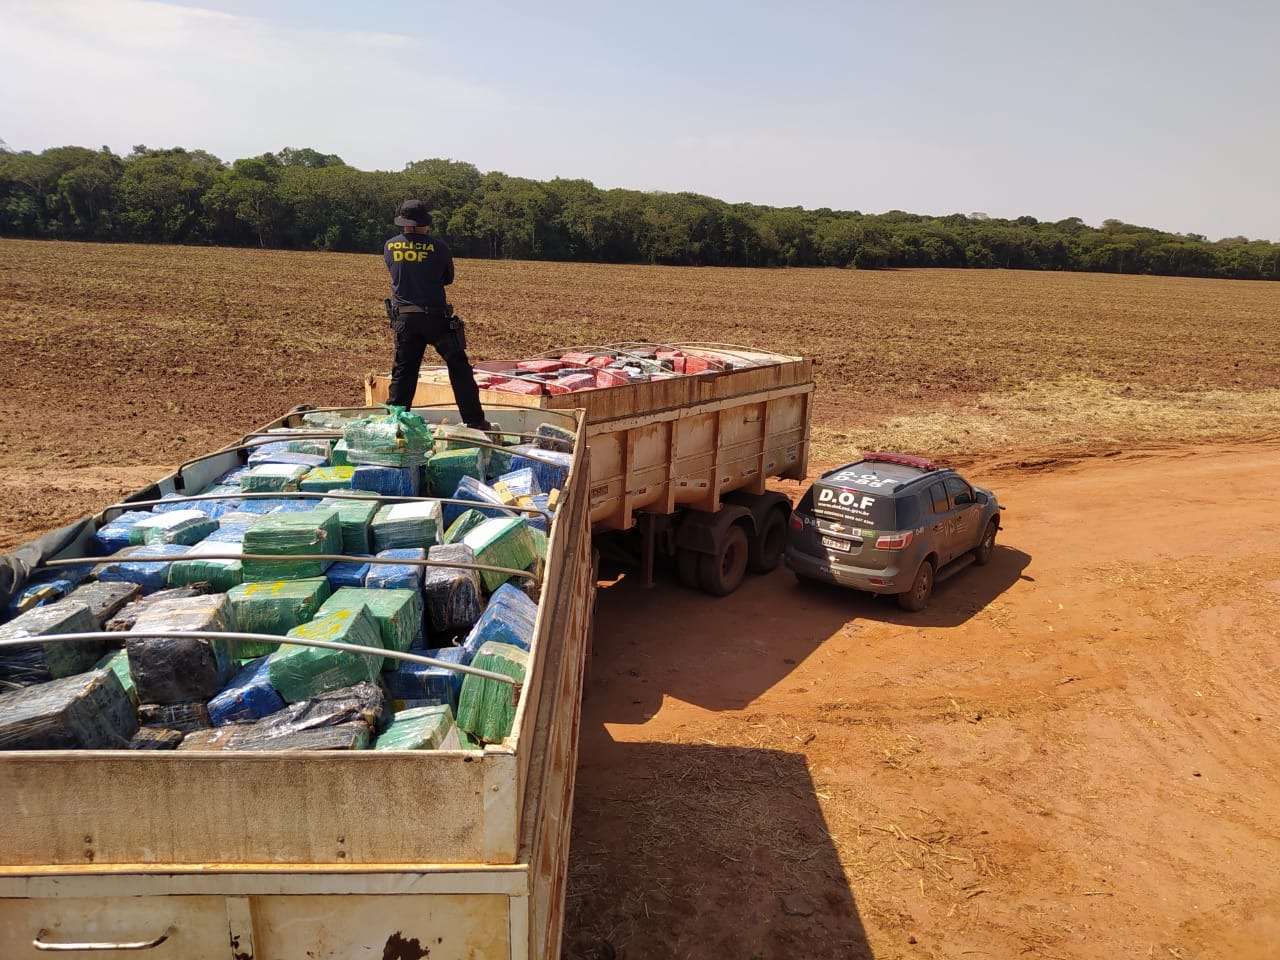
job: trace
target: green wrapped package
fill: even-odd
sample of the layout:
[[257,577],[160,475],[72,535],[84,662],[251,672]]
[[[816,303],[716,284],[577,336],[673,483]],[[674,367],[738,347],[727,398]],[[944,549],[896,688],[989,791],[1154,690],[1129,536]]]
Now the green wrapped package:
[[354,464],[372,464],[399,468],[419,466],[428,458],[433,441],[430,428],[422,417],[400,407],[392,407],[390,415],[362,418],[345,425],[343,439],[347,446],[347,459]]
[[[287,643],[271,655],[267,665],[269,682],[286,702],[291,704],[364,681],[375,681],[380,671],[382,657]],[[348,643],[372,647],[382,646],[378,623],[364,605],[348,609],[341,609],[296,627],[288,633],[288,637]]]
[[[376,621],[381,639],[381,647],[406,652],[421,635],[423,622],[423,604],[419,592],[415,589],[342,587],[323,603],[317,614],[317,619],[342,610],[353,610],[364,606]],[[402,662],[393,658],[383,658],[381,670],[393,670]]]
[[132,545],[178,544],[189,545],[194,544],[218,529],[218,522],[198,510],[176,510],[160,513],[140,520],[129,529],[129,540]]
[[460,749],[483,751],[485,745],[471,734],[459,728],[455,725],[455,731],[458,737]]
[[136,708],[138,704],[138,689],[133,684],[133,675],[129,671],[129,650],[110,650],[112,651],[93,665],[93,669],[109,669],[120,681],[120,686],[124,686],[124,692],[133,703]]
[[437,500],[389,504],[379,509],[369,527],[375,553],[393,549],[429,548],[438,543],[442,532],[441,505]]
[[286,451],[294,453],[300,453],[331,458],[334,440],[326,438],[300,438],[286,442]]
[[[471,547],[477,563],[523,570],[537,559],[537,549],[528,524],[521,518],[497,518],[486,520],[467,533],[461,541]],[[492,592],[510,577],[506,574],[487,570],[479,572],[486,591]]]
[[452,544],[461,542],[468,532],[486,521],[487,517],[477,509],[468,509],[458,516],[449,526],[444,535],[442,544]]
[[303,464],[275,463],[263,463],[250,468],[240,479],[242,492],[282,492],[298,490],[301,479],[311,468]]
[[[309,510],[265,515],[250,525],[244,536],[242,551],[246,554],[280,555],[299,554],[313,555],[341,553],[343,540],[338,511],[331,507]],[[332,562],[325,560],[300,560],[278,561],[245,559],[243,563],[244,581],[251,582],[312,578],[321,576]]]
[[485,443],[491,442],[489,435],[484,431],[457,424],[438,424],[433,429],[433,456],[443,453],[468,448],[476,448],[476,440]]
[[545,563],[548,557],[549,539],[546,533],[534,527],[530,527],[530,533],[533,539],[535,550],[537,557]]
[[334,445],[330,457],[332,466],[353,466],[348,456],[348,449],[345,440],[339,440]]
[[214,592],[226,592],[243,582],[243,565],[240,559],[202,559],[206,554],[236,554],[244,552],[241,544],[229,541],[202,541],[191,548],[181,559],[170,564],[166,574],[168,587],[173,588],[200,583],[208,583]]
[[[515,715],[516,703],[513,685],[467,673],[459,695],[457,722],[459,728],[486,743],[499,744],[510,734]],[[517,646],[491,641],[482,645],[472,661],[471,666],[506,675],[521,683],[525,681],[529,654]]]
[[470,476],[477,480],[483,481],[485,476],[484,458],[482,449],[474,447],[461,448],[435,452],[427,465],[427,470],[430,492],[435,496],[452,497],[462,476]]
[[374,745],[374,750],[411,750],[462,749],[451,708],[446,704],[407,709],[396,713],[391,724],[385,732],[378,737]]
[[346,554],[365,555],[372,553],[369,527],[380,506],[376,499],[362,499],[342,497],[320,501],[320,508],[330,508],[338,510],[342,541],[342,552]]
[[[319,609],[330,595],[330,585],[324,577],[309,579],[248,583],[233,587],[227,594],[239,631],[285,636],[293,629],[313,619]],[[257,657],[274,653],[280,646],[264,642],[241,641],[239,653],[243,657]]]
[[309,492],[327,492],[332,490],[349,489],[355,468],[351,466],[330,466],[314,468],[303,477],[299,484],[299,490]]

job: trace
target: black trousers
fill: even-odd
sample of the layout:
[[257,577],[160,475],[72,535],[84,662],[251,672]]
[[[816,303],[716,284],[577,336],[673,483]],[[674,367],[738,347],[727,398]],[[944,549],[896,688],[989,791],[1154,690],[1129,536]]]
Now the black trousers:
[[479,391],[469,359],[457,341],[447,318],[428,316],[424,314],[401,314],[392,325],[395,341],[395,351],[388,402],[395,406],[411,407],[426,346],[433,346],[446,364],[456,405],[465,424],[482,428],[488,425],[479,397]]

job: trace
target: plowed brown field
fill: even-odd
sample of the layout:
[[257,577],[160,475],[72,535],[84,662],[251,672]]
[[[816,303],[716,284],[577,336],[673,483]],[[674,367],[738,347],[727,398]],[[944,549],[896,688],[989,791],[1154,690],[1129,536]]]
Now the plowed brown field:
[[[835,590],[803,591],[781,570],[720,601],[663,582],[648,592],[617,570],[600,594],[595,655],[584,711],[565,942],[570,958],[1037,957],[1273,957],[1280,939],[1280,545],[1280,321],[1280,285],[1084,275],[938,271],[760,271],[462,262],[454,295],[477,359],[526,354],[556,345],[629,339],[694,339],[744,343],[820,357],[815,460],[830,462],[865,445],[944,455],[996,490],[1009,508],[993,564],[943,583],[924,614]],[[0,318],[3,322],[0,549],[88,512],[294,405],[356,402],[363,373],[390,363],[378,257],[0,241]]]

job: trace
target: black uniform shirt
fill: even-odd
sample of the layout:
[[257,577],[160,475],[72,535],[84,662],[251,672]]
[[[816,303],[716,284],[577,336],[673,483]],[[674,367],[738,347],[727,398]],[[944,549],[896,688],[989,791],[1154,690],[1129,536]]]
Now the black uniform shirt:
[[451,252],[443,240],[423,234],[402,234],[385,242],[384,258],[391,277],[392,301],[394,306],[416,305],[422,307],[443,307],[447,305],[444,287],[454,281],[454,270]]

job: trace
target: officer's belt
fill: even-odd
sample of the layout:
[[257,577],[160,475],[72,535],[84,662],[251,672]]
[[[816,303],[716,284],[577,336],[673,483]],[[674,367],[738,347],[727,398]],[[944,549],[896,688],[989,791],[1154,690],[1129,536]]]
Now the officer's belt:
[[398,313],[405,313],[424,314],[428,312],[427,309],[416,305],[402,305],[395,308]]

